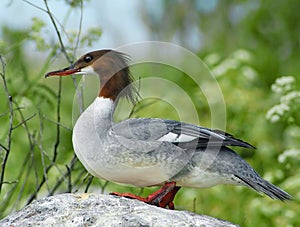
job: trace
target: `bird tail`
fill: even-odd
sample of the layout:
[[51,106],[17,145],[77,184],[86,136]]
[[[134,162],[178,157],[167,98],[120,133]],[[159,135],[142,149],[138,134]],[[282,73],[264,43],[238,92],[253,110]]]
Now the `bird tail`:
[[277,199],[283,201],[287,200],[291,200],[293,199],[291,195],[288,194],[288,193],[276,186],[263,179],[259,179],[261,180],[255,182],[251,180],[243,178],[240,176],[236,175],[234,176],[238,178],[251,188],[258,192],[261,192],[267,195],[271,198],[273,199]]

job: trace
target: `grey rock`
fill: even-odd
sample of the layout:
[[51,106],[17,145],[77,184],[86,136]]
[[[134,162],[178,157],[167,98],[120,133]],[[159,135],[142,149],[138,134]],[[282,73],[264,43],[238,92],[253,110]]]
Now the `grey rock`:
[[110,195],[96,194],[62,194],[54,196],[48,197],[37,200],[18,211],[13,213],[0,221],[0,226],[125,226],[142,226],[144,227],[167,226],[237,226],[228,222],[204,215],[199,215],[188,211],[170,210],[152,206],[136,200],[123,198]]

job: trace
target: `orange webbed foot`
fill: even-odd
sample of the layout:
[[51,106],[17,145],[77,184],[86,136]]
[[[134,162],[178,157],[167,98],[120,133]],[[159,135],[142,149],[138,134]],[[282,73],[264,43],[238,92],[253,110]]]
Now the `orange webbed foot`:
[[134,199],[153,205],[163,208],[170,207],[168,208],[174,210],[174,205],[173,201],[176,194],[179,191],[180,187],[176,186],[176,182],[166,182],[164,186],[151,194],[146,198],[141,197],[130,193],[121,193],[115,192],[109,194],[113,195],[120,196],[127,198]]

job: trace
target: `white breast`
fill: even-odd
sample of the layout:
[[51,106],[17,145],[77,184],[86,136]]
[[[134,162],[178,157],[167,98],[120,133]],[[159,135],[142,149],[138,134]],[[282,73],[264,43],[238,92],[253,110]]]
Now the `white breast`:
[[130,184],[138,186],[147,186],[159,184],[169,179],[166,172],[158,165],[132,166],[129,162],[128,164],[115,162],[114,158],[110,153],[110,147],[107,146],[107,133],[112,124],[112,116],[114,108],[114,103],[109,99],[100,98],[98,97],[83,113],[79,118],[76,123],[73,130],[73,144],[74,150],[77,156],[86,169],[94,176],[118,183]]

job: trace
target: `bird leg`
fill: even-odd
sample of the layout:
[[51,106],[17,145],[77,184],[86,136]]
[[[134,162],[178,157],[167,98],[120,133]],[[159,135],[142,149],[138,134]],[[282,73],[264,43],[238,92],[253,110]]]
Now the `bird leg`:
[[[167,206],[171,209],[174,210],[174,205],[173,201],[176,194],[179,190],[182,187],[176,186],[174,185],[172,189],[171,190],[167,189],[168,190],[164,191],[164,187],[153,193],[146,198],[153,197],[149,200],[151,201],[150,204],[158,206],[164,208]],[[153,195],[153,194],[157,193],[158,192],[157,196]]]
[[173,200],[176,194],[180,188],[179,186],[176,186],[176,182],[167,182],[163,187],[151,194],[147,197],[145,198],[129,193],[122,193],[114,192],[109,194],[114,195],[115,195],[133,199],[137,199],[146,203],[160,207],[164,208],[168,206],[170,210],[171,209],[174,209],[174,205]]

